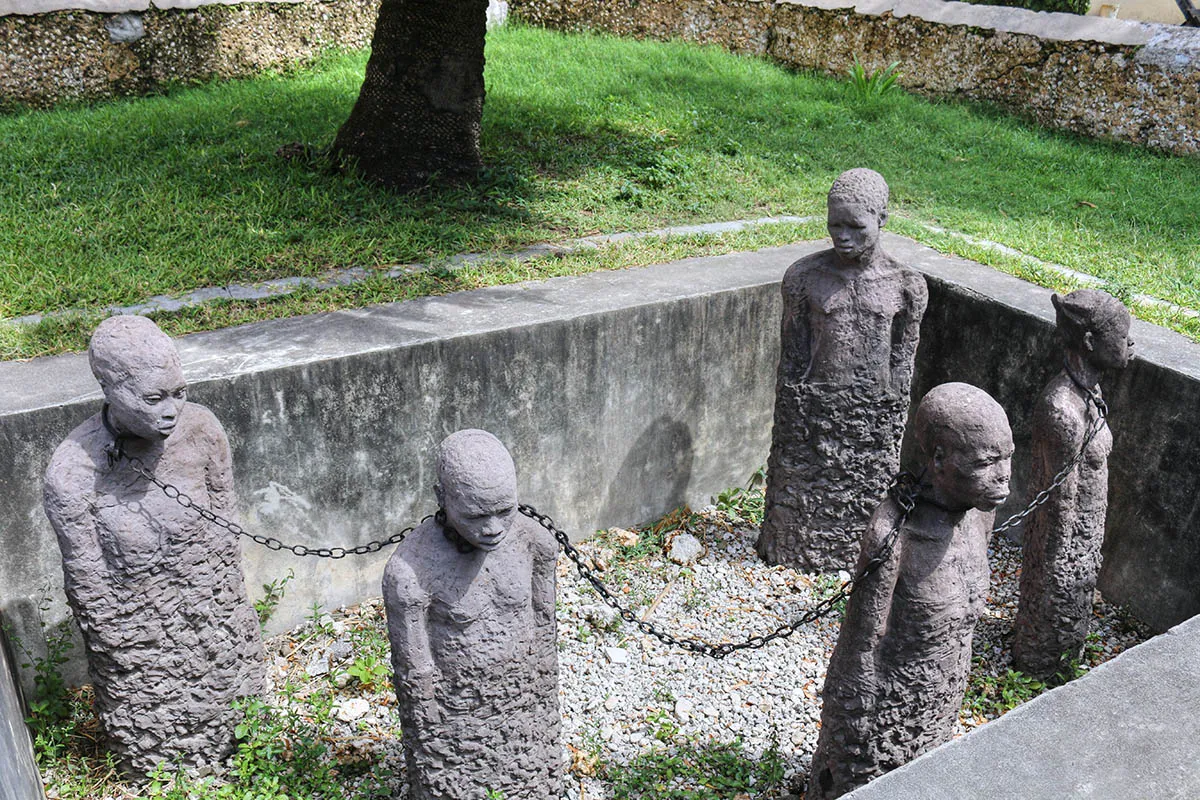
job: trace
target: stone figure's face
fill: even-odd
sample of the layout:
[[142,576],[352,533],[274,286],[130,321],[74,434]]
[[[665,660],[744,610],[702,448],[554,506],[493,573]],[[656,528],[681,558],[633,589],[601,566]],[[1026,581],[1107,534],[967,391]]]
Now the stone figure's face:
[[480,550],[489,551],[496,549],[504,539],[517,513],[517,497],[514,475],[512,480],[502,480],[497,484],[485,487],[467,484],[449,485],[442,488],[441,501],[445,511],[448,525],[466,541]]
[[887,218],[872,211],[862,204],[845,202],[841,200],[831,200],[828,205],[827,225],[834,249],[839,258],[844,262],[852,263],[857,262],[874,250],[878,244],[881,228]]
[[965,510],[971,508],[988,511],[998,508],[1008,497],[1011,472],[1011,461],[1014,449],[1011,433],[1006,424],[1003,429],[991,430],[978,437],[976,442],[953,448],[937,447],[933,462],[933,486],[942,503],[953,510]]
[[1120,315],[1103,328],[1089,333],[1092,348],[1090,360],[1100,369],[1124,369],[1128,364],[1134,343],[1129,334],[1131,319],[1128,315]]
[[103,387],[109,410],[110,419],[119,431],[144,439],[155,441],[166,439],[175,430],[186,401],[186,384],[179,365],[169,363],[167,366],[144,368],[116,385]]

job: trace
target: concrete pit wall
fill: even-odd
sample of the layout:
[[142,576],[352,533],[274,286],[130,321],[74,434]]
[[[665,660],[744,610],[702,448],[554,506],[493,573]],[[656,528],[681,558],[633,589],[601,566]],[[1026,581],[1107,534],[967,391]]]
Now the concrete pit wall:
[[918,94],[967,98],[996,103],[1047,126],[1149,146],[1182,154],[1200,151],[1200,29],[934,0],[625,0],[511,0],[512,13],[532,23],[560,30],[593,29],[642,38],[679,39],[719,45],[737,53],[767,56],[790,68],[821,71],[844,78],[857,57],[869,71],[900,62],[900,85]]
[[[807,243],[776,249],[428,298],[394,305],[265,323],[185,337],[178,341],[194,399],[211,407],[229,430],[244,521],[253,530],[311,547],[355,545],[382,538],[433,511],[431,454],[436,443],[452,430],[474,426],[492,430],[511,447],[519,467],[521,498],[553,516],[576,537],[610,525],[648,521],[684,503],[702,503],[729,486],[738,485],[765,462],[769,441],[780,307],[778,282],[789,263],[823,245]],[[1163,329],[1135,322],[1138,355],[1129,369],[1107,386],[1115,438],[1103,591],[1161,630],[1200,611],[1200,345]],[[917,392],[949,379],[972,381],[998,396],[1017,429],[1017,508],[1028,451],[1028,412],[1036,393],[1057,367],[1049,292],[968,261],[945,257],[901,237],[887,236],[887,248],[928,275],[932,294],[918,355]],[[0,549],[0,606],[35,638],[38,597],[52,597],[47,622],[64,619],[58,547],[41,510],[41,477],[52,450],[70,429],[98,409],[99,395],[82,355],[0,365]],[[247,542],[243,548],[250,591],[295,571],[271,630],[292,626],[317,602],[327,609],[377,594],[386,553],[330,561],[273,552]]]

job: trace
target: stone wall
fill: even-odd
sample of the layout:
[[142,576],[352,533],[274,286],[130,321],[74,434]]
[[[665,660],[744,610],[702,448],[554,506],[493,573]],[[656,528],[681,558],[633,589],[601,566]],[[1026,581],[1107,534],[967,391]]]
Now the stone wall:
[[360,48],[370,45],[379,0],[302,0],[292,3],[211,4],[189,10],[152,8],[118,15],[80,10],[63,10],[50,13],[0,16],[0,109],[21,106],[45,107],[64,100],[89,100],[149,93],[173,82],[186,82],[253,75],[265,69],[301,62],[328,48]]
[[768,56],[789,67],[845,76],[856,57],[871,71],[900,62],[902,86],[913,92],[933,96],[961,97],[997,103],[1052,127],[1184,153],[1200,151],[1200,30],[1145,23],[931,0],[647,0],[511,0],[512,13],[532,23],[561,30],[596,29],[634,37],[675,38],[720,45],[734,52]]
[[[489,428],[510,446],[519,467],[521,498],[550,514],[575,536],[655,518],[683,503],[705,503],[723,489],[740,484],[767,459],[778,348],[779,281],[790,262],[824,245],[814,242],[775,249],[463,293],[347,312],[262,323],[181,338],[179,344],[193,399],[212,407],[229,432],[244,522],[252,530],[311,547],[356,545],[383,538],[435,509],[431,492],[433,448],[448,432],[469,426]],[[1120,377],[1106,384],[1115,439],[1102,592],[1161,630],[1200,611],[1200,346],[1157,326],[1135,321],[1136,359]],[[971,262],[943,256],[902,237],[887,235],[886,248],[930,278],[930,302],[917,359],[915,395],[944,380],[966,380],[996,395],[1013,421],[1017,450],[1013,498],[1001,513],[1017,510],[1025,499],[1030,408],[1041,386],[1058,367],[1049,291]],[[0,606],[33,641],[41,596],[55,599],[47,621],[62,619],[60,552],[41,508],[41,478],[54,447],[72,428],[98,409],[100,396],[82,354],[0,365]],[[272,626],[291,626],[317,602],[329,608],[378,594],[386,553],[334,561],[296,557],[244,543],[249,589],[296,571]]]

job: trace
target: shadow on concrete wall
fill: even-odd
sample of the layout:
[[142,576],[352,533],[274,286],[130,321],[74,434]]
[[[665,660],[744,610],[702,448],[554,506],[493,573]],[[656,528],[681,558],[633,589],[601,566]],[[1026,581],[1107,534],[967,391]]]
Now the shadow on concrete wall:
[[606,498],[599,517],[602,525],[646,523],[661,515],[663,509],[673,509],[685,504],[688,485],[691,478],[694,455],[693,436],[687,424],[664,415],[657,418],[643,431],[627,454],[614,478],[609,484]]

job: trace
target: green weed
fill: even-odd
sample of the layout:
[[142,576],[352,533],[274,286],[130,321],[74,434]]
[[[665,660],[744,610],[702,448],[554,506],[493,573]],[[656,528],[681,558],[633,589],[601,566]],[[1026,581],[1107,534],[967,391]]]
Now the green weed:
[[994,719],[1043,692],[1048,688],[1047,684],[1011,667],[999,675],[985,671],[980,660],[975,659],[962,706],[973,716]]
[[781,795],[785,764],[774,741],[760,759],[746,757],[739,739],[729,743],[682,741],[671,740],[667,745],[641,754],[628,764],[605,764],[603,771],[612,782],[614,795],[618,800],[722,800],[742,797],[769,798]]
[[868,72],[856,56],[854,62],[849,71],[850,81],[853,90],[860,98],[865,99],[884,96],[900,88],[897,82],[901,74],[899,70],[899,62],[894,62],[885,68]]
[[265,631],[266,625],[281,601],[283,600],[288,583],[295,578],[294,571],[289,569],[287,575],[281,578],[262,585],[264,595],[253,603],[258,617],[261,630]]
[[716,508],[730,516],[735,524],[744,524],[757,525],[761,524],[765,511],[765,497],[762,488],[765,484],[766,470],[765,466],[759,468],[751,477],[745,487],[734,487],[721,492],[713,501]]

